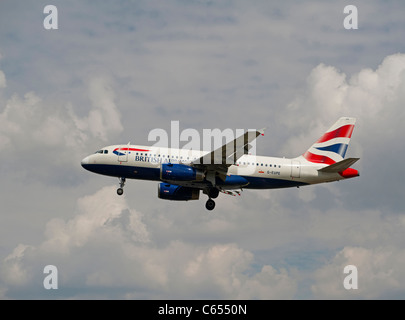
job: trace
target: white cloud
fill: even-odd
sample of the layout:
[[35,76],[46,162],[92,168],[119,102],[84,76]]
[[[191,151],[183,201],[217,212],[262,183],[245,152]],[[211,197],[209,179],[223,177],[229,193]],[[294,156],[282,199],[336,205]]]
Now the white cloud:
[[78,200],[78,209],[81,214],[66,222],[61,219],[53,219],[47,223],[45,234],[47,238],[42,245],[42,249],[49,252],[61,254],[68,254],[72,248],[81,247],[90,241],[93,236],[99,237],[102,233],[106,237],[105,239],[123,236],[129,233],[131,241],[138,241],[144,243],[149,241],[149,237],[145,225],[141,222],[141,218],[140,214],[133,210],[128,209],[124,197],[113,197],[114,191],[112,187],[105,187],[92,196],[83,197]]
[[[405,250],[389,246],[378,246],[373,248],[355,247],[346,247],[339,251],[331,261],[321,268],[315,271],[314,276],[316,283],[311,287],[315,298],[330,299],[348,299],[353,298],[374,299],[391,298],[397,292],[401,294],[404,292],[405,284],[405,273],[403,267],[405,263]],[[344,288],[343,283],[344,278],[350,274],[343,274],[344,267],[348,265],[352,265],[356,266],[358,273],[358,289],[354,289],[348,290]]]
[[108,80],[102,77],[94,77],[89,80],[89,95],[92,105],[87,117],[78,117],[75,113],[71,104],[62,102],[56,105],[39,97],[35,92],[28,92],[22,98],[16,94],[7,100],[0,114],[0,146],[3,150],[7,148],[19,152],[29,149],[48,147],[54,148],[60,146],[68,147],[70,152],[75,149],[83,148],[83,144],[96,139],[105,142],[111,137],[120,133],[123,129],[120,119],[120,114],[114,102],[114,93]]
[[[112,81],[102,76],[89,78],[89,97],[92,104],[87,115],[79,116],[70,102],[62,101],[54,102],[40,97],[34,92],[28,92],[21,97],[17,93],[4,101],[4,105],[0,105],[0,144],[1,158],[5,167],[12,168],[3,174],[10,174],[12,170],[30,181],[37,180],[46,183],[61,183],[74,184],[79,178],[66,174],[66,170],[73,170],[78,167],[81,159],[103,145],[116,143],[109,140],[118,136],[124,130],[120,120],[120,113],[114,102],[114,93],[111,86]],[[27,166],[27,159],[29,159],[29,166]]]
[[[38,246],[19,245],[4,261],[7,272],[2,274],[5,283],[4,288],[14,288],[5,292],[14,292],[18,282],[18,288],[29,288],[35,279],[34,268],[41,269],[41,263],[54,263],[61,271],[60,289],[73,287],[81,282],[83,294],[75,293],[70,298],[86,297],[86,287],[90,291],[97,287],[101,296],[108,297],[108,288],[120,288],[123,298],[182,298],[186,297],[199,298],[274,299],[288,299],[296,297],[299,280],[303,275],[296,269],[293,276],[287,269],[277,269],[268,264],[257,265],[253,253],[234,243],[226,242],[226,232],[252,233],[255,225],[245,230],[227,227],[223,229],[225,243],[204,245],[196,243],[193,239],[173,241],[157,246],[154,241],[158,219],[145,219],[144,215],[130,208],[125,197],[116,197],[114,187],[105,187],[94,194],[80,198],[77,203],[77,213],[67,221],[56,217],[47,223],[45,233],[46,239]],[[305,239],[318,244],[314,251],[323,248],[319,243],[323,243],[325,247],[332,248],[347,243],[359,244],[359,247],[348,247],[337,253],[335,258],[314,271],[312,291],[315,298],[359,298],[379,297],[405,286],[401,279],[404,252],[400,247],[404,224],[402,217],[383,216],[377,212],[353,212],[336,209],[322,212],[277,215],[264,222],[269,236],[260,238],[262,242],[271,243],[277,248]],[[363,290],[355,296],[347,296],[347,291],[341,288],[343,279],[342,270],[347,263],[358,266]],[[202,228],[209,232],[218,217],[210,217],[204,224],[199,223],[197,230]],[[178,228],[185,228],[188,223],[177,220]],[[370,270],[365,268],[371,261],[378,261]],[[257,211],[249,213],[251,218],[259,219]],[[368,244],[380,249],[365,249],[361,247]],[[378,290],[373,287],[372,282],[377,280]],[[396,267],[394,271],[388,268],[390,264]],[[171,233],[180,234],[173,227]],[[305,246],[296,248],[305,250]],[[293,228],[298,224],[300,229]]]
[[[142,214],[128,207],[125,197],[116,197],[113,187],[105,187],[94,194],[80,198],[77,204],[77,215],[66,221],[59,218],[53,219],[46,224],[45,239],[39,246],[28,246],[20,244],[4,261],[3,283],[10,288],[30,291],[41,275],[33,270],[43,268],[40,263],[53,264],[60,270],[59,289],[73,287],[82,281],[81,290],[85,296],[86,289],[97,288],[102,291],[106,289],[103,296],[108,297],[108,288],[121,288],[125,297],[138,298],[143,296],[142,290],[150,292],[148,297],[171,298],[207,298],[212,296],[214,290],[217,298],[240,298],[247,299],[292,298],[296,291],[296,283],[284,269],[278,271],[270,265],[263,265],[260,271],[253,270],[254,258],[252,253],[239,247],[235,244],[216,244],[205,246],[179,241],[173,241],[160,247],[152,244],[150,230],[154,225],[145,225]],[[71,297],[81,298],[82,294],[76,293]]]
[[90,79],[89,90],[89,97],[94,108],[89,112],[88,121],[89,129],[93,136],[98,137],[105,142],[112,134],[120,133],[123,129],[120,119],[120,114],[117,107],[114,102],[115,96],[109,80],[101,77],[99,77]]
[[21,286],[25,285],[30,280],[31,276],[28,269],[23,266],[22,261],[26,252],[26,250],[31,250],[32,247],[25,245],[20,244],[14,249],[12,253],[5,258],[2,264],[1,273],[2,278],[8,285]]
[[[336,120],[342,116],[353,116],[358,118],[358,125],[361,129],[356,129],[353,136],[362,146],[366,148],[391,138],[395,138],[394,133],[390,128],[395,128],[395,135],[400,135],[405,128],[399,124],[405,115],[403,107],[405,100],[405,54],[394,54],[386,57],[375,71],[370,69],[363,69],[348,80],[346,75],[334,67],[321,64],[314,68],[308,77],[305,93],[297,98],[288,106],[289,114],[294,114],[295,121],[291,122],[290,117],[284,121],[292,132],[308,132],[304,135],[292,136],[282,150],[287,154],[294,150],[302,150],[303,146],[309,146]],[[373,139],[369,139],[370,135],[373,135]]]
[[185,272],[188,280],[193,282],[197,281],[196,285],[205,287],[207,283],[214,283],[219,289],[225,293],[223,297],[235,299],[271,299],[292,298],[296,291],[296,282],[288,274],[285,270],[277,271],[272,266],[266,265],[262,267],[261,271],[249,276],[245,275],[246,270],[253,261],[253,255],[249,252],[241,249],[234,245],[217,245],[212,247],[200,254],[187,265]]
[[0,88],[5,88],[6,86],[6,78],[4,72],[0,70]]

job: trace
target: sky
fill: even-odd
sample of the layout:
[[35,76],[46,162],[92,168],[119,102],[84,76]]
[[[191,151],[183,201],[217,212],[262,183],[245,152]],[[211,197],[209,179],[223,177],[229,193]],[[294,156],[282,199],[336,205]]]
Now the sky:
[[[155,0],[151,1],[52,1],[0,0],[0,299],[405,299],[405,202],[403,183],[405,179],[403,139],[405,132],[405,44],[403,40],[405,3],[401,1],[350,1],[358,9],[358,29],[344,29],[346,2],[338,1]],[[205,210],[205,194],[198,201],[180,202],[160,200],[157,196],[157,182],[127,180],[124,196],[117,196],[118,179],[93,174],[80,167],[81,159],[107,145],[132,143],[149,146],[148,132],[159,127],[170,132],[171,121],[179,121],[180,131],[191,127],[201,133],[206,129],[243,129],[267,127],[265,135],[257,139],[257,154],[266,156],[295,157],[301,154],[341,116],[357,117],[357,121],[346,157],[361,157],[354,167],[360,171],[359,178],[327,184],[280,190],[244,190],[240,198],[220,194],[213,212]],[[355,265],[358,271],[358,290],[348,290],[343,286],[346,265]],[[58,289],[44,289],[44,267],[52,264],[58,269]],[[44,29],[44,7],[51,4],[57,7],[58,29]]]

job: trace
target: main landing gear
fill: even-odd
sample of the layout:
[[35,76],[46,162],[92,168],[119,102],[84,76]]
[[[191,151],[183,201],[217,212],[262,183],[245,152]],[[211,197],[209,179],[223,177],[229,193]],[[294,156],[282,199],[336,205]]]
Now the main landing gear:
[[117,194],[121,196],[124,192],[123,188],[125,184],[126,178],[124,177],[120,177],[119,180],[120,182],[119,183],[120,187],[117,190]]
[[211,188],[205,193],[207,194],[209,198],[206,203],[206,209],[211,211],[212,210],[215,208],[215,204],[214,200],[211,199],[213,198],[217,198],[219,194],[219,190],[216,188]]
[[206,205],[206,209],[211,211],[212,210],[215,208],[215,204],[214,199],[213,201],[210,197],[207,201],[205,207]]

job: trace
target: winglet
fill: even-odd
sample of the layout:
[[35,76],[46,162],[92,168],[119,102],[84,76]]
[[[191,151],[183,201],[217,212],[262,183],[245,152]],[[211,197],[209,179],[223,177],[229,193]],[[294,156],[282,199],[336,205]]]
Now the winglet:
[[263,137],[264,135],[264,131],[268,128],[264,127],[266,128],[263,128],[256,131],[259,132]]

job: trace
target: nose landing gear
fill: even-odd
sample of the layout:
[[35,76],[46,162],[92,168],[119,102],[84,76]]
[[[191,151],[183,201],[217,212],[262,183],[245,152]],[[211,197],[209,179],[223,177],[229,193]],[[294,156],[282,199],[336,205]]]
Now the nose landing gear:
[[123,177],[119,178],[120,183],[119,181],[119,183],[120,187],[117,190],[117,194],[121,196],[124,192],[123,188],[125,184],[126,178],[124,177]]

